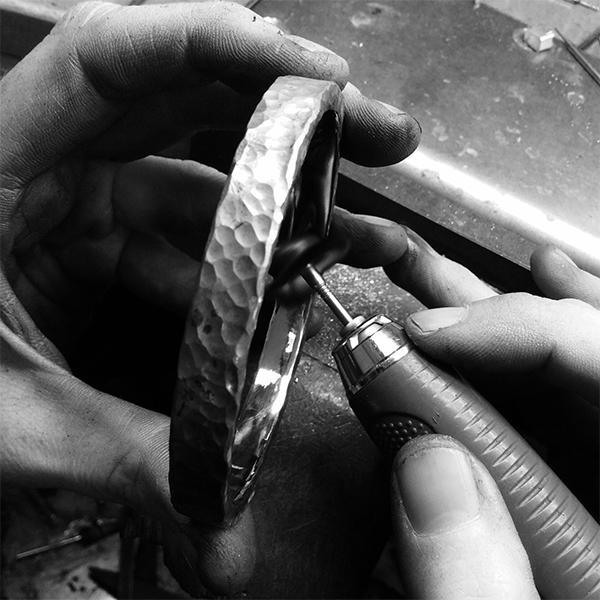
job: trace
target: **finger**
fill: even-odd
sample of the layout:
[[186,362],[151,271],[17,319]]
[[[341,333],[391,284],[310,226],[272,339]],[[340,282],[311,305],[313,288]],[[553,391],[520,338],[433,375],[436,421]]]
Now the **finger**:
[[205,86],[193,86],[177,88],[168,88],[139,99],[129,108],[125,114],[88,146],[85,153],[91,156],[103,157],[113,160],[130,160],[158,152],[178,140],[199,132],[218,132],[221,137],[226,132],[244,132],[250,118],[260,99],[258,94],[241,94],[221,83],[216,82]]
[[350,240],[349,250],[344,259],[345,263],[358,268],[368,268],[386,265],[396,262],[404,255],[408,248],[408,243],[405,229],[400,225],[387,219],[368,215],[357,215],[336,206],[329,236],[333,239]]
[[91,286],[106,285],[118,280],[133,293],[155,305],[164,307],[184,316],[195,291],[199,266],[221,192],[225,176],[212,169],[193,162],[152,157],[124,165],[105,161],[91,162],[82,178],[75,208],[53,234],[52,242],[62,267],[71,278]]
[[[219,82],[208,85],[165,89],[138,100],[125,115],[95,141],[88,152],[93,155],[114,159],[118,157],[130,159],[157,151],[185,135],[203,131],[244,131],[251,115],[260,99],[259,93],[242,94]],[[368,166],[381,166],[398,162],[410,155],[418,145],[420,137],[420,126],[414,118],[396,108],[363,96],[354,86],[348,84],[344,90],[345,119],[343,128],[342,155],[354,162]],[[321,46],[303,40],[301,45],[315,51],[330,52]],[[302,40],[291,36],[297,43]],[[152,123],[154,127],[148,128],[148,123]]]
[[201,264],[159,237],[140,233],[132,233],[122,251],[117,270],[117,279],[125,287],[142,299],[156,306],[162,307],[183,317],[187,314],[196,290]]
[[546,296],[557,299],[566,298],[574,298],[584,301],[600,310],[600,279],[587,272],[582,270],[563,252],[556,247],[544,246],[535,250],[531,258],[531,271],[536,284]]
[[255,529],[251,511],[247,508],[232,526],[225,528],[202,528],[194,526],[186,530],[198,551],[199,559],[198,563],[203,575],[203,580],[212,591],[230,596],[243,590],[243,586],[247,583],[253,573],[256,560],[256,550]]
[[[126,235],[109,236],[103,239],[83,238],[70,245],[58,253],[59,260],[69,278],[74,279],[80,284],[98,290],[101,283],[105,286],[116,281],[140,298],[153,305],[164,308],[181,316],[186,315],[196,289],[200,263],[159,236],[130,230]],[[22,295],[35,301],[27,303],[28,309],[35,310],[36,317],[48,333],[57,334],[57,339],[61,341],[60,331],[55,331],[62,323],[63,329],[73,314],[64,314],[64,322],[57,321],[57,305],[46,306],[48,300],[45,296],[39,297],[31,293],[25,296],[27,290],[22,288],[24,279],[20,278],[18,291]]]
[[428,435],[416,438],[403,447],[394,461],[392,491],[393,524],[396,537],[398,561],[402,579],[411,597],[448,599],[479,598],[533,599],[539,597],[535,587],[528,559],[497,486],[483,465],[456,441],[449,437]]
[[[255,13],[234,3],[209,2],[127,7],[106,3],[93,2],[79,5],[69,11],[49,36],[1,82],[4,90],[19,89],[3,101],[3,123],[12,123],[10,129],[2,128],[7,161],[2,170],[24,182],[46,170],[56,159],[106,130],[138,99],[168,87],[194,86],[219,80],[237,89],[263,91],[277,76],[290,74],[345,83],[348,69],[346,61],[331,52],[310,51],[289,39]],[[41,114],[46,124],[42,131],[38,126]]]
[[173,528],[163,534],[162,542],[166,565],[183,588],[194,597],[205,597],[207,587],[212,594],[229,597],[240,594],[253,574],[256,558],[256,546],[254,524],[249,507],[232,526],[225,528],[206,528],[189,521],[178,526],[173,523]]
[[365,166],[382,166],[397,163],[411,154],[416,148],[420,140],[421,129],[419,123],[411,116],[396,108],[366,97],[352,84],[348,83],[344,89],[345,116],[341,149],[342,155],[352,161]]
[[[209,85],[168,88],[140,99],[89,148],[88,154],[110,158],[131,159],[160,150],[183,136],[202,131],[245,131],[249,119],[260,99],[260,93],[241,94],[218,81]],[[410,155],[417,146],[420,138],[420,126],[413,117],[395,108],[364,96],[349,83],[344,90],[345,110],[341,154],[354,162],[368,166],[381,166],[398,162]]]
[[[115,235],[119,226],[126,229],[163,236],[176,247],[197,259],[202,257],[205,244],[226,177],[217,171],[194,162],[156,157],[149,157],[125,165],[108,161],[90,161],[81,177],[74,207],[68,216],[53,232],[50,241],[55,245],[66,245],[83,237],[98,241]],[[121,234],[120,239],[121,246],[125,241]],[[118,255],[117,249],[111,253]]]
[[386,273],[392,282],[406,290],[417,298],[428,307],[447,306],[460,306],[470,302],[494,296],[496,292],[463,266],[440,255],[422,238],[407,228],[407,251],[395,262],[384,267]]
[[600,366],[600,313],[585,303],[575,300],[551,300],[521,293],[493,297],[458,308],[442,308],[424,311],[411,315],[406,322],[406,331],[416,345],[432,356],[468,370],[474,369],[484,373],[522,373],[537,372],[552,382],[573,390],[597,403],[599,398]]
[[[324,272],[339,261],[361,268],[368,268],[388,264],[398,260],[407,249],[407,241],[404,227],[386,219],[367,215],[357,215],[335,206],[335,209],[327,243],[317,248],[324,251],[320,256],[311,256],[310,261],[318,271]],[[278,290],[278,294],[285,299],[296,299],[309,295],[312,290],[299,274]]]
[[112,190],[114,211],[126,226],[137,231],[163,236],[175,246],[197,260],[203,257],[205,244],[212,226],[214,214],[222,193],[226,177],[212,168],[190,161],[151,157],[125,165],[118,173]]
[[278,28],[252,11],[232,2],[207,2],[172,6],[160,5],[139,7],[113,7],[109,9],[103,4],[90,5],[72,14],[80,26],[75,39],[82,66],[96,86],[110,96],[126,97],[187,79],[200,72],[203,81],[213,77],[227,83],[244,81],[263,87],[280,75],[292,73],[301,76],[333,80],[344,84],[348,69],[346,61],[330,51],[308,49],[282,33]]

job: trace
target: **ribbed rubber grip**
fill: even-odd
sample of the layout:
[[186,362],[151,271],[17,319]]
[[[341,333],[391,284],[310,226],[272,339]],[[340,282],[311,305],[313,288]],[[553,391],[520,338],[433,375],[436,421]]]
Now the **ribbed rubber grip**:
[[418,424],[417,433],[430,431],[449,435],[461,442],[483,462],[497,483],[507,505],[530,559],[536,583],[542,596],[549,598],[597,598],[600,594],[600,528],[584,507],[529,445],[492,406],[471,387],[456,376],[433,364],[415,349],[411,349],[404,357],[390,366],[356,393],[350,400],[350,404],[373,439],[385,453],[395,453],[401,445],[416,434],[409,428],[410,435],[391,435],[392,429],[405,430],[408,419]]

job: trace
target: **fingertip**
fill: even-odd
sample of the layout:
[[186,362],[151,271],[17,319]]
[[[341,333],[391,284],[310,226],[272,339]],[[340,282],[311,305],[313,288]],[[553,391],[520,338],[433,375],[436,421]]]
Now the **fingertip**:
[[490,474],[476,457],[458,441],[446,436],[424,435],[409,442],[398,454],[394,463],[394,475],[393,520],[397,541],[398,567],[409,594],[416,597],[447,598],[454,597],[533,598],[537,597],[527,557],[501,495]]
[[400,225],[387,219],[370,215],[359,215],[351,213],[342,209],[336,208],[330,236],[348,239],[352,242],[344,261],[349,265],[360,268],[367,268],[388,265],[397,261],[405,254],[408,248],[408,242],[405,229]]
[[566,271],[567,274],[571,272],[575,266],[569,257],[556,247],[551,245],[544,245],[535,249],[530,258],[531,273],[534,281],[543,294],[552,297],[556,297],[556,290],[558,278],[563,279]]
[[600,279],[582,269],[564,252],[555,246],[546,245],[535,249],[530,258],[532,276],[536,284],[544,295],[554,299],[575,298],[600,309]]
[[493,289],[465,267],[439,254],[421,237],[410,229],[406,229],[407,243],[407,252],[396,262],[385,266],[384,270],[392,282],[406,290],[416,297],[428,307],[461,305],[497,295]]
[[419,123],[410,115],[392,106],[364,96],[352,83],[348,83],[344,89],[345,111],[344,129],[341,148],[342,154],[351,161],[366,166],[385,166],[399,162],[411,154],[417,147],[420,141],[421,129]]
[[552,245],[543,245],[536,248],[533,252],[530,258],[530,263],[533,274],[542,273],[555,267],[560,267],[571,270],[578,269],[576,264],[567,254],[557,247]]

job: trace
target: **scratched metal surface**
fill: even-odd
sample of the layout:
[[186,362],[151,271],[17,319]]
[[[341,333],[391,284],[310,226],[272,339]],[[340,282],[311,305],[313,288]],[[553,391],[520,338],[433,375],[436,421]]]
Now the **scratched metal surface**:
[[279,17],[291,31],[328,45],[349,60],[353,83],[370,94],[409,111],[421,122],[423,133],[421,148],[407,162],[384,169],[364,169],[345,163],[341,172],[392,200],[521,265],[526,265],[532,248],[542,241],[554,241],[572,253],[582,265],[600,273],[600,89],[561,47],[537,56],[517,40],[523,24],[484,6],[475,9],[469,0],[368,2],[363,0],[264,0],[256,7],[261,13]]

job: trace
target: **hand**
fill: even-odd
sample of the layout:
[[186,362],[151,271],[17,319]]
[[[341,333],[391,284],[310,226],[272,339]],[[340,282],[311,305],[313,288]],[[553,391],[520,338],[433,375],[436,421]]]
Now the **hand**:
[[[552,299],[521,293],[498,295],[473,275],[458,265],[437,255],[413,236],[414,256],[409,253],[385,270],[395,283],[404,283],[435,305],[459,305],[455,308],[439,308],[414,314],[407,320],[406,330],[415,343],[429,354],[468,371],[476,369],[489,373],[503,373],[536,374],[567,390],[574,391],[598,407],[600,372],[600,280],[577,267],[569,257],[556,248],[546,247],[534,252],[531,261],[531,274],[540,290]],[[403,265],[412,260],[408,273]]]
[[488,598],[530,600],[539,599],[526,553],[498,488],[486,468],[461,444],[446,436],[430,435],[414,439],[403,447],[396,457],[392,475],[392,518],[397,559],[401,580],[410,598],[445,599]]
[[598,519],[598,450],[599,441],[598,416],[600,367],[600,280],[579,268],[557,248],[543,247],[532,254],[531,273],[539,289],[547,298],[522,293],[499,295],[462,266],[439,255],[422,239],[409,231],[409,249],[398,262],[385,268],[392,280],[412,293],[428,306],[446,307],[413,315],[406,323],[406,332],[422,350],[434,357],[457,366],[506,417],[530,439],[561,478]]
[[[252,518],[248,514],[231,530],[199,531],[171,508],[167,483],[169,418],[98,391],[70,374],[60,350],[68,350],[106,289],[118,282],[142,298],[184,314],[194,287],[198,264],[225,176],[200,164],[145,157],[193,131],[242,129],[262,92],[278,75],[295,74],[347,83],[347,65],[343,59],[304,40],[283,34],[249,10],[223,2],[170,6],[126,7],[102,3],[83,4],[68,12],[51,34],[2,80],[1,156],[2,314],[2,477],[26,485],[61,487],[128,504],[165,522],[172,565],[190,565],[179,577],[190,591],[198,589],[197,574],[216,591],[229,592],[243,584],[254,562]],[[394,163],[410,153],[418,143],[418,127],[413,118],[365,98],[349,84],[344,91],[346,110],[342,149],[346,157],[368,165]]]
[[[561,405],[544,395],[544,404],[536,403],[537,435],[546,445],[551,465],[554,447],[569,455],[571,470],[579,470],[579,484],[584,483],[591,512],[597,511],[598,470],[597,466],[598,422],[598,388],[600,376],[600,280],[581,270],[563,253],[553,247],[542,248],[532,255],[532,274],[540,290],[553,299],[523,294],[507,294],[501,297],[464,268],[438,255],[420,238],[410,232],[408,251],[398,262],[385,268],[390,277],[432,306],[455,305],[416,313],[406,321],[406,332],[421,349],[436,358],[455,365],[468,374],[527,375],[539,390],[543,379],[570,393],[569,403],[562,406],[561,416],[569,413],[576,430],[569,432],[568,421],[562,419],[562,436],[555,436],[555,430],[544,432],[544,424],[553,422],[552,413]],[[453,598],[486,595],[492,597],[537,597],[526,556],[493,480],[476,458],[451,439],[432,436],[414,441],[399,453],[394,467],[395,519],[401,571],[410,593],[416,596]],[[572,450],[587,448],[582,467]],[[527,413],[527,407],[520,404],[520,413]],[[536,402],[534,396],[524,399]]]

